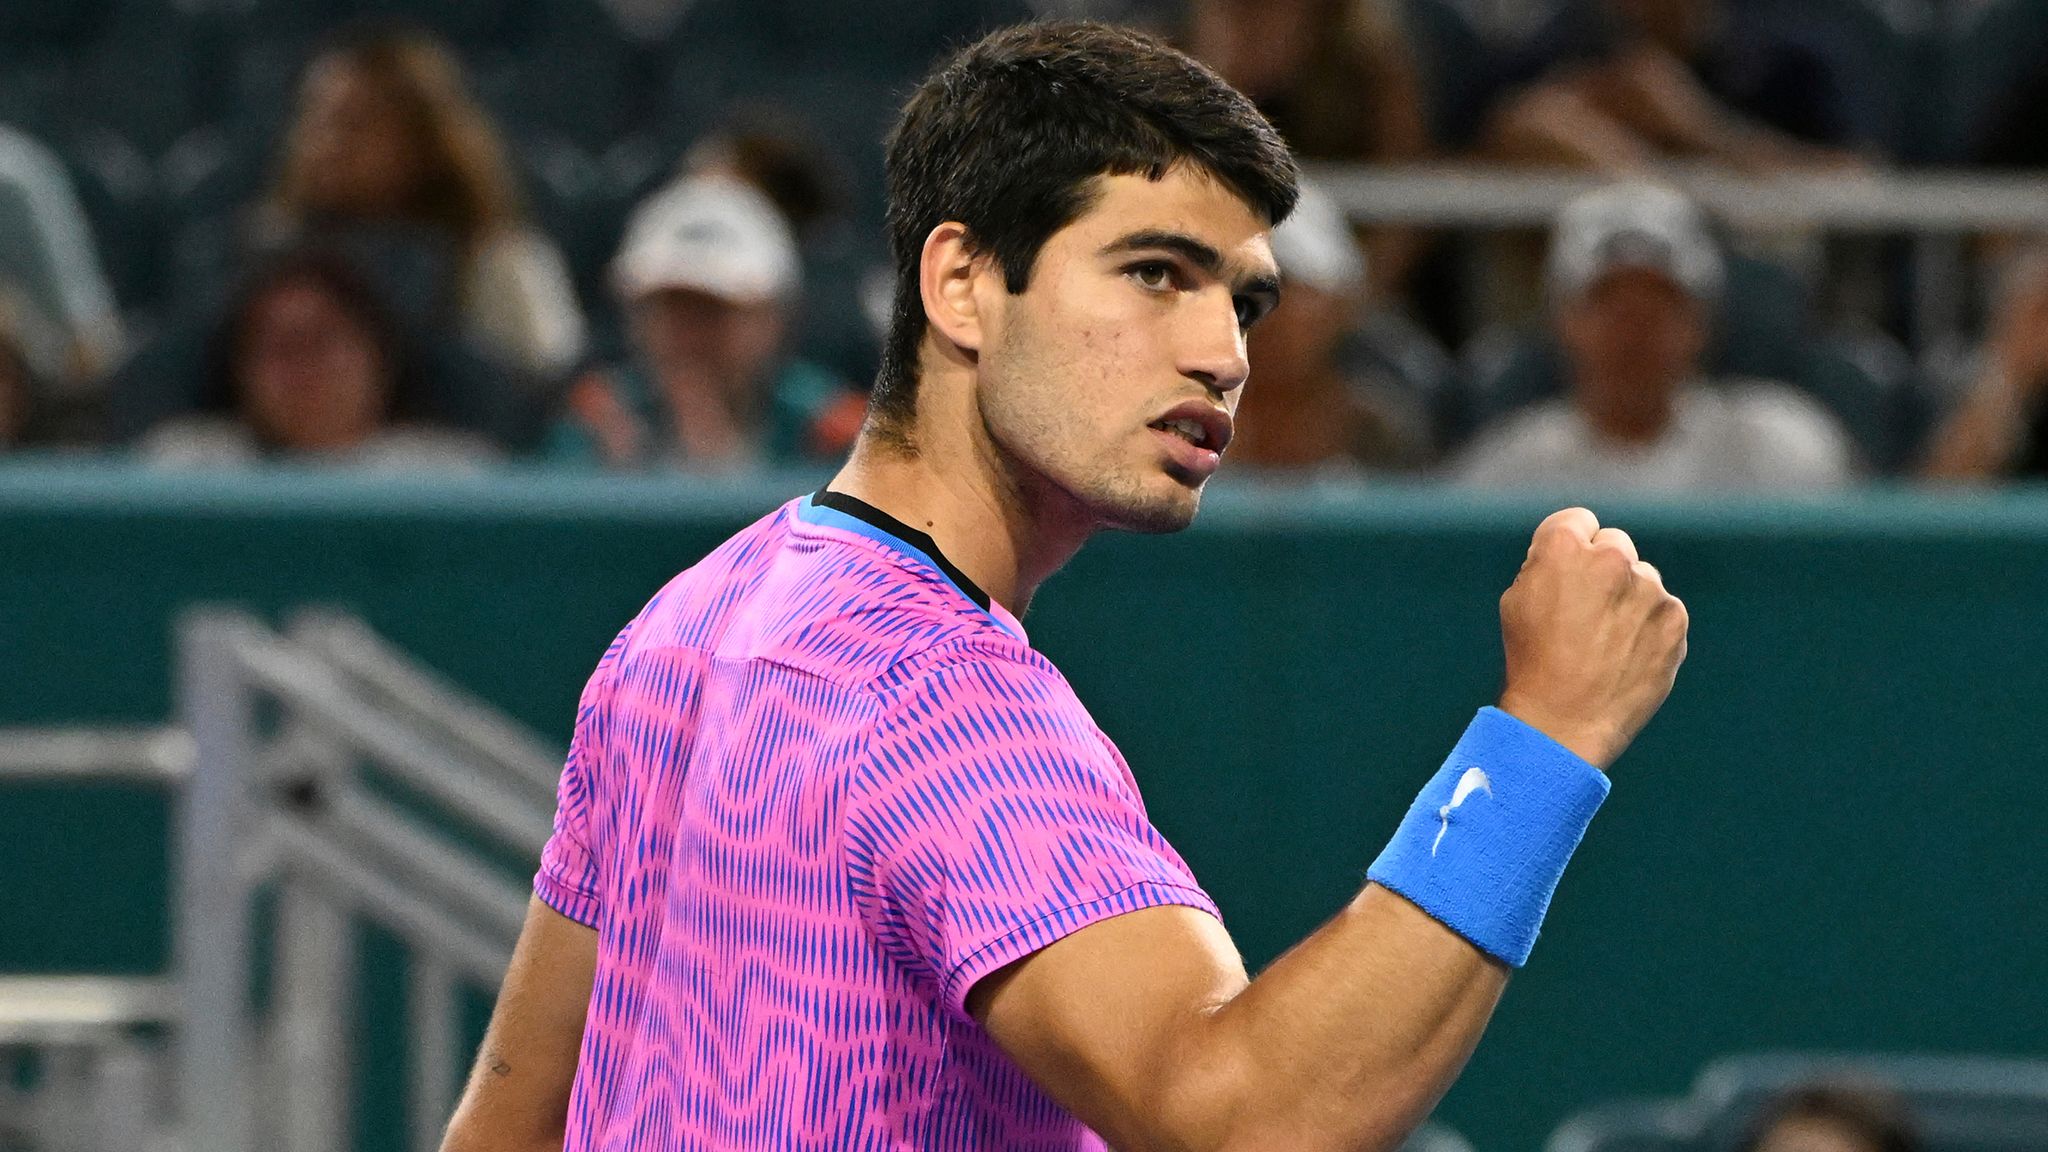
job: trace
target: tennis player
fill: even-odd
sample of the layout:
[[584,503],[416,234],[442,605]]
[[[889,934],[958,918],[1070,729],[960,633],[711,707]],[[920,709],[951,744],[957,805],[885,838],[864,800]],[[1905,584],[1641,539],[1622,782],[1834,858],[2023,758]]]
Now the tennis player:
[[[1666,696],[1685,648],[1686,614],[1624,534],[1573,508],[1545,520],[1502,607],[1508,678],[1498,707],[1483,708],[1373,865],[1361,894],[1253,981],[1209,897],[1150,822],[1126,764],[1018,622],[1035,589],[1101,528],[1166,532],[1188,525],[1225,449],[1247,374],[1245,335],[1280,292],[1267,237],[1294,202],[1296,171],[1283,144],[1250,104],[1206,69],[1150,38],[1094,24],[1039,24],[996,33],[943,65],[911,98],[888,146],[889,222],[897,272],[893,327],[864,430],[847,466],[823,490],[781,506],[668,584],[610,646],[585,690],[528,921],[446,1147],[455,1150],[959,1150],[1391,1148],[1424,1118],[1469,1056],[1513,968],[1525,962],[1556,881],[1608,787],[1604,771]],[[1227,652],[1188,669],[1180,690],[1232,707]]]

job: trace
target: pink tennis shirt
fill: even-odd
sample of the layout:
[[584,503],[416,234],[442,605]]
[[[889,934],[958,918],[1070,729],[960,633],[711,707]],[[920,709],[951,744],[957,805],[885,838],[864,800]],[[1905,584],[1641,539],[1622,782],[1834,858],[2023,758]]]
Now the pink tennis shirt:
[[1127,764],[1017,622],[941,556],[929,537],[848,496],[827,492],[789,503],[732,538],[664,588],[612,643],[585,689],[536,888],[547,905],[599,932],[597,967],[568,1121],[569,1152],[668,1150],[1057,1150],[1102,1148],[1101,1140],[1042,1093],[963,1008],[979,978],[1095,921],[1144,907],[1174,903],[1217,913],[1181,859],[1151,824]]

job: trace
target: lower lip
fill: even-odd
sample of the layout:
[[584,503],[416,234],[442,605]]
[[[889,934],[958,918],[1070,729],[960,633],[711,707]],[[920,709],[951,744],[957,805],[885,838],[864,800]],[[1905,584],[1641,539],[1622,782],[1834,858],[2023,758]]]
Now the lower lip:
[[1222,453],[1195,445],[1176,433],[1151,427],[1151,432],[1166,442],[1169,455],[1180,469],[1197,481],[1206,480],[1219,469]]

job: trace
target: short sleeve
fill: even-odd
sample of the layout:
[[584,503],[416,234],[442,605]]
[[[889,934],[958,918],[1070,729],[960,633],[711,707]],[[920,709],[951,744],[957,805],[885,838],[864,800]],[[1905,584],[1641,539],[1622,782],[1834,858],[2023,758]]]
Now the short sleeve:
[[888,954],[930,977],[957,1011],[980,978],[1094,922],[1145,907],[1176,904],[1218,914],[1179,856],[1151,824],[1128,771],[1058,674],[1011,656],[953,662],[924,675],[885,711],[856,775],[847,807],[846,848],[852,890],[864,918]]
[[596,927],[601,910],[596,857],[590,843],[589,795],[588,776],[580,738],[572,744],[557,791],[557,806],[551,835],[543,849],[540,868],[535,878],[535,891],[542,901],[562,915],[590,927]]
[[611,705],[611,669],[627,635],[623,631],[602,659],[583,691],[571,742],[557,790],[557,805],[551,834],[542,851],[540,867],[535,879],[535,894],[553,910],[588,927],[597,927],[602,908],[599,846],[593,837],[595,796],[603,730]]

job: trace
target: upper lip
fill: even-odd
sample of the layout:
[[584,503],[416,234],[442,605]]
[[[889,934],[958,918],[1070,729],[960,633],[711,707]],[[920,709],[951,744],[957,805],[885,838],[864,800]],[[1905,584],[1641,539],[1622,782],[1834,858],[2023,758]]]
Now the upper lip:
[[1155,419],[1151,426],[1160,426],[1176,420],[1194,420],[1203,431],[1199,447],[1220,453],[1225,450],[1233,434],[1233,420],[1228,412],[1212,404],[1198,400],[1188,400],[1174,407]]

